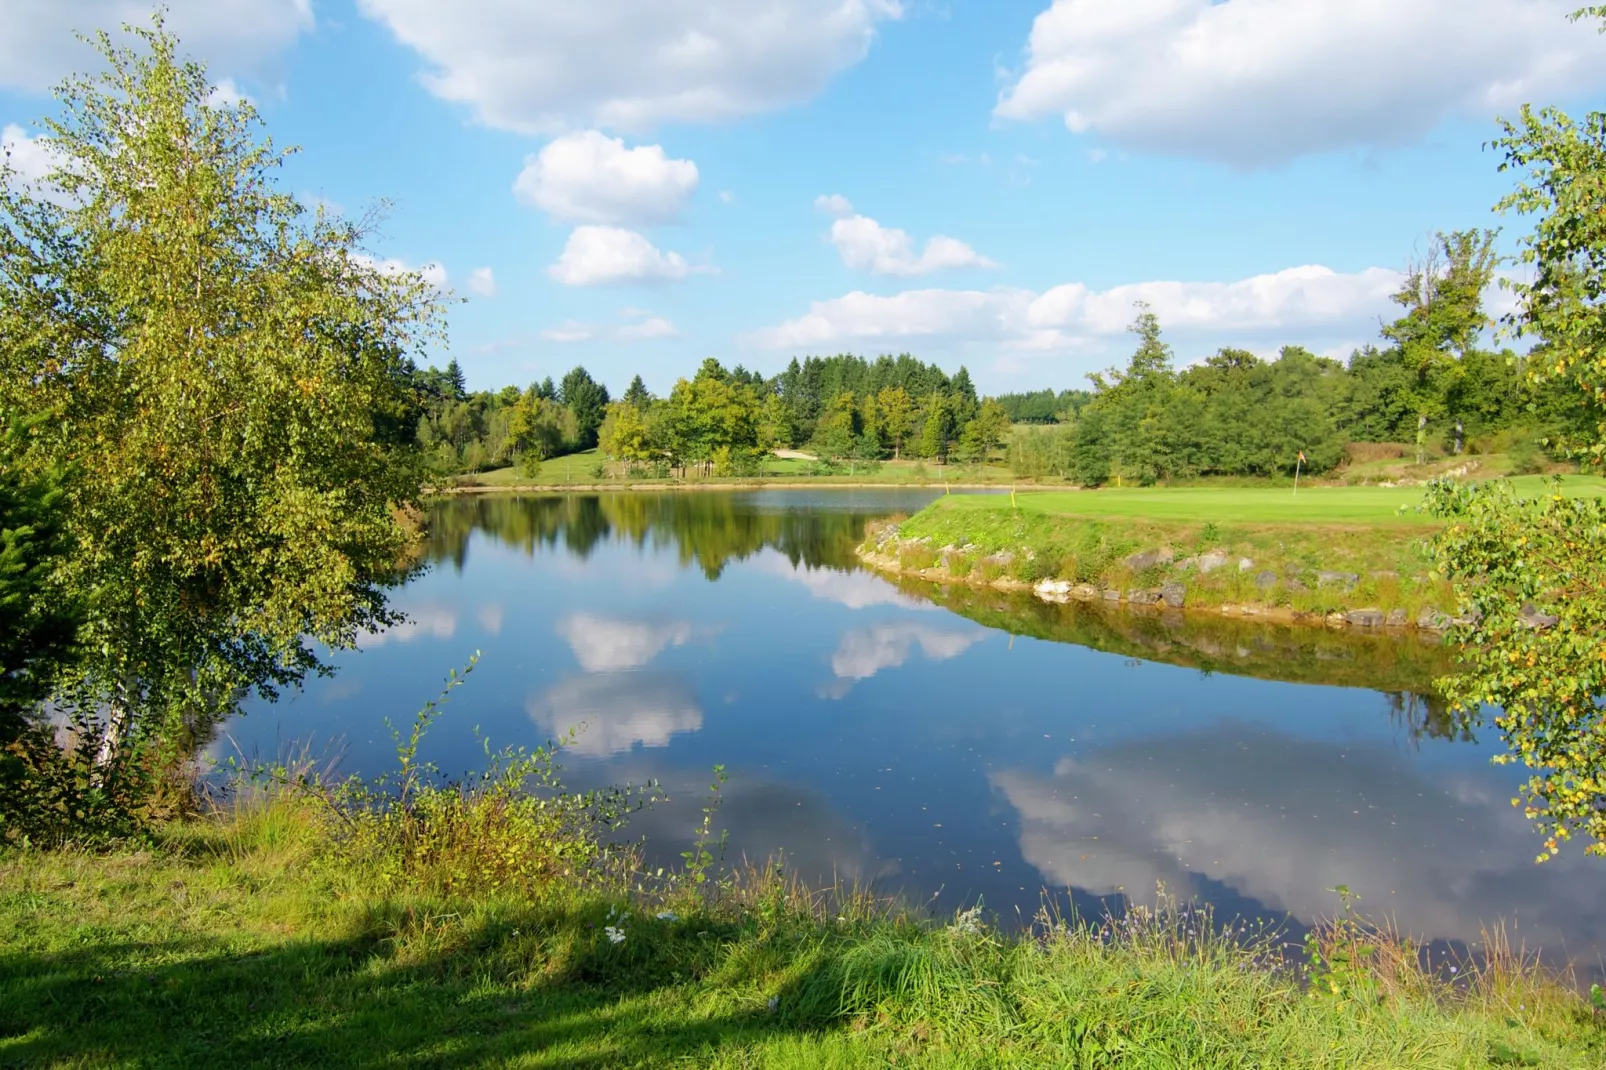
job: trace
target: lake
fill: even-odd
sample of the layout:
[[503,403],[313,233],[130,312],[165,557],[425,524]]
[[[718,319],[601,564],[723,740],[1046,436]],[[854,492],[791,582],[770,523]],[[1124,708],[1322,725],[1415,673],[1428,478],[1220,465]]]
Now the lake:
[[376,773],[395,761],[385,717],[403,726],[477,650],[482,658],[426,740],[423,753],[449,773],[473,769],[490,744],[535,746],[576,729],[562,762],[571,786],[658,780],[671,797],[633,822],[656,864],[678,861],[700,819],[715,764],[728,770],[718,821],[728,832],[727,861],[781,856],[811,882],[858,883],[945,912],[980,901],[1006,921],[1035,911],[1046,893],[1088,912],[1154,898],[1158,886],[1232,916],[1289,919],[1289,932],[1336,909],[1340,883],[1362,896],[1360,908],[1426,940],[1475,945],[1484,924],[1504,920],[1527,945],[1598,971],[1606,926],[1606,864],[1569,845],[1560,859],[1536,867],[1538,839],[1511,801],[1521,770],[1490,765],[1499,739],[1458,729],[1431,696],[1431,679],[1449,666],[1442,646],[1423,641],[1042,603],[1028,596],[887,580],[858,567],[852,553],[869,519],[918,510],[934,492],[837,490],[455,498],[432,509],[427,569],[395,594],[409,621],[335,659],[340,672],[234,720],[212,750],[265,758],[305,742],[352,772]]

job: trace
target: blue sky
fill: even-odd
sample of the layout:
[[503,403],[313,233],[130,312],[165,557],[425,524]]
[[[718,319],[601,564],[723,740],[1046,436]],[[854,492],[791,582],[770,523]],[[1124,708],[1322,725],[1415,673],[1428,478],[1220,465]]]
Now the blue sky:
[[[1497,132],[1493,120],[1529,100],[1583,110],[1606,88],[1606,40],[1564,18],[1575,0],[587,0],[169,0],[169,24],[217,78],[256,102],[277,142],[303,147],[283,176],[290,190],[355,214],[382,198],[395,205],[371,252],[430,272],[463,301],[450,308],[450,348],[475,388],[524,383],[583,363],[617,391],[637,372],[660,392],[707,355],[773,373],[796,354],[910,352],[952,368],[966,363],[984,391],[1085,385],[1084,374],[1124,358],[1133,300],[1148,299],[1185,362],[1232,343],[1267,352],[1289,342],[1340,355],[1374,337],[1401,267],[1435,230],[1497,224],[1489,209],[1511,185],[1483,144]],[[92,58],[71,32],[145,17],[133,0],[8,0],[0,5],[0,125],[19,171],[38,164],[37,118],[53,107],[47,87]],[[1506,246],[1523,224],[1506,219]]]

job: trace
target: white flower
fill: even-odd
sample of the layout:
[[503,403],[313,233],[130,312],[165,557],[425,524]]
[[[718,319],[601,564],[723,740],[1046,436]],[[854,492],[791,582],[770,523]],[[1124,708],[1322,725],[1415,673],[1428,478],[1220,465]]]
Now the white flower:
[[674,922],[679,920],[678,915],[671,911],[663,911],[656,914],[656,918],[661,921]]
[[768,1002],[768,1010],[773,1013],[777,1010],[779,1001],[778,996],[771,996]]
[[626,937],[623,929],[615,926],[606,926],[603,931],[611,944],[616,945],[623,943]]
[[976,935],[984,930],[985,925],[981,920],[982,907],[978,906],[968,910],[957,912],[955,923],[949,927],[949,932],[967,935]]

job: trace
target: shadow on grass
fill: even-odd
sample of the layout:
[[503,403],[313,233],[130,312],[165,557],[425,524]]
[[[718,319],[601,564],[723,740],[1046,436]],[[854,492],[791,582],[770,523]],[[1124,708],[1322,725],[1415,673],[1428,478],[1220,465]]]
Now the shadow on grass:
[[[448,1067],[515,1062],[532,1067],[600,1068],[702,1058],[717,1049],[749,1048],[785,1033],[815,1033],[822,1025],[770,1013],[757,975],[744,987],[718,950],[736,935],[731,927],[642,922],[623,945],[610,945],[597,922],[562,913],[530,912],[454,929],[447,920],[401,911],[365,919],[349,937],[248,947],[220,939],[110,943],[40,954],[0,956],[0,1068],[62,1065]],[[753,995],[747,1005],[706,995],[700,979],[711,969]]]

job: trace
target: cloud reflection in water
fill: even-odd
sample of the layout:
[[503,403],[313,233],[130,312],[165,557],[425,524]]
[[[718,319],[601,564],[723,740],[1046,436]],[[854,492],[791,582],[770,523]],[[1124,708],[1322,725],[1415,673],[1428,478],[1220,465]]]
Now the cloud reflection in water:
[[1331,888],[1344,883],[1363,897],[1362,911],[1392,917],[1403,930],[1422,938],[1477,941],[1483,923],[1514,916],[1528,945],[1581,950],[1580,938],[1606,930],[1606,908],[1580,851],[1535,868],[1536,839],[1524,818],[1508,804],[1512,791],[1494,768],[1446,770],[1411,761],[1382,743],[1353,744],[1295,738],[1248,724],[1227,722],[1178,736],[1116,743],[1060,759],[1050,776],[1018,769],[993,773],[989,779],[1020,815],[1020,852],[1052,885],[1143,899],[1160,883],[1187,897],[1201,876],[1306,922],[1332,913],[1338,903]]
[[589,757],[600,758],[627,752],[638,744],[648,747],[665,747],[675,734],[699,730],[704,716],[694,694],[681,675],[664,672],[635,672],[576,677],[563,682],[544,693],[531,695],[526,701],[526,711],[535,722],[555,738],[561,738],[573,730],[578,734],[567,750]]
[[696,633],[692,624],[684,621],[655,622],[607,617],[582,613],[569,616],[559,621],[556,630],[569,644],[582,668],[588,672],[607,672],[638,668],[647,664],[666,648],[682,646],[691,641]]

